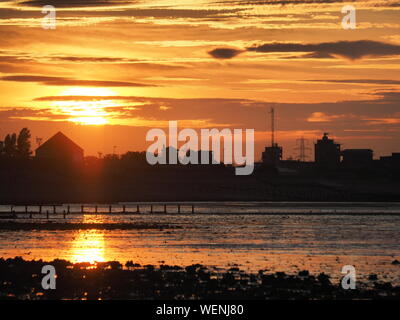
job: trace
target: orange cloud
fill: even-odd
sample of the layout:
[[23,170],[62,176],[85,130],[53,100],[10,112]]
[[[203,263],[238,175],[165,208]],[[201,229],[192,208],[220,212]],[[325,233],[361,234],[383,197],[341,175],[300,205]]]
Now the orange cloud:
[[346,117],[348,117],[348,115],[328,115],[322,112],[313,112],[307,119],[308,122],[330,122],[334,120]]

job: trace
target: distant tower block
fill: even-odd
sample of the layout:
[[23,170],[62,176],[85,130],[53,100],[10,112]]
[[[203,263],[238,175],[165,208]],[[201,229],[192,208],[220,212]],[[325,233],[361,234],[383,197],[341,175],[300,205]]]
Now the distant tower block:
[[326,169],[339,167],[341,152],[340,150],[341,146],[332,139],[329,139],[328,133],[324,133],[322,139],[319,139],[315,145],[315,161],[317,166],[321,168],[326,168]]
[[300,162],[305,162],[308,157],[307,152],[312,150],[308,147],[307,146],[309,141],[303,137],[297,139],[298,147],[294,149],[299,150],[298,160],[302,161]]
[[274,108],[271,108],[270,112],[271,116],[271,145],[270,147],[266,147],[264,152],[262,154],[262,161],[264,165],[273,166],[277,166],[282,158],[282,147],[279,146],[275,141],[275,112]]

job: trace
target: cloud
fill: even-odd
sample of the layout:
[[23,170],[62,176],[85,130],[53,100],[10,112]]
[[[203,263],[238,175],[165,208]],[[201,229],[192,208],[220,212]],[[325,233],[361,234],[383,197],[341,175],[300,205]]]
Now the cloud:
[[307,80],[305,81],[312,82],[319,82],[336,83],[340,83],[361,84],[366,84],[391,85],[400,85],[400,80],[396,80],[376,79],[333,79],[335,80],[329,79],[323,80]]
[[218,48],[208,52],[210,55],[217,59],[230,59],[240,54],[244,50],[240,50],[231,48]]
[[400,92],[396,91],[384,90],[380,91],[377,91],[372,94],[375,96],[381,97],[380,98],[380,100],[387,102],[387,103],[398,102],[400,101]]
[[109,100],[130,101],[134,101],[143,102],[149,99],[147,98],[143,98],[135,96],[88,96],[68,95],[62,96],[47,96],[36,98],[35,97],[34,101],[98,101]]
[[308,52],[316,54],[328,54],[333,56],[337,55],[343,57],[353,60],[362,58],[368,56],[381,56],[400,55],[400,45],[386,43],[366,40],[361,40],[359,41],[345,41],[331,42],[312,44],[286,43],[274,43],[264,44],[260,46],[254,46],[246,49],[249,51],[260,52]]
[[63,8],[74,7],[86,7],[109,6],[114,6],[125,5],[129,4],[136,3],[136,1],[112,0],[28,0],[20,2],[21,5],[37,7],[41,7],[47,5],[51,5],[55,7]]
[[[173,4],[164,6],[152,5],[143,5],[144,1],[136,0],[26,0],[21,2],[17,3],[18,6],[22,5],[28,7],[42,7],[46,5],[51,5],[57,8],[95,8],[96,10],[71,11],[74,17],[87,17],[108,16],[153,18],[168,18],[166,19],[179,18],[216,20],[227,19],[230,17],[235,17],[237,13],[243,11],[243,8],[221,7],[223,8],[207,8],[203,9],[199,7],[196,2],[192,3],[193,8],[174,8]],[[13,17],[25,15],[23,10],[0,9],[2,14],[2,10],[8,10],[3,12],[9,17]],[[66,10],[56,13],[63,17],[71,16]],[[115,7],[118,6],[118,9],[110,10],[106,7]],[[143,4],[138,7],[137,4]]]
[[46,85],[55,86],[87,86],[110,87],[143,87],[154,86],[156,85],[129,82],[119,81],[95,80],[81,80],[59,77],[42,76],[34,75],[13,75],[11,76],[5,76],[0,78],[0,80],[6,81],[25,82],[34,82]]
[[[288,52],[292,53],[296,52],[301,53],[309,53],[300,57],[305,58],[332,58],[336,56],[353,60],[359,59],[370,56],[374,57],[400,55],[400,45],[368,40],[360,40],[358,41],[341,41],[310,44],[292,43],[278,43],[280,42],[262,44],[246,48],[246,51],[250,52],[265,53],[281,53]],[[218,48],[209,52],[214,58],[223,59],[229,59],[239,54],[241,50],[225,48]]]
[[307,119],[308,122],[329,122],[342,118],[349,118],[349,115],[329,115],[325,113],[321,112],[313,112]]
[[233,3],[245,5],[258,5],[256,4],[263,5],[279,5],[298,4],[307,4],[324,3],[328,3],[343,2],[343,0],[222,0],[222,3]]
[[89,63],[123,63],[136,62],[141,60],[112,57],[95,57],[73,56],[51,56],[53,57],[48,57],[48,59],[56,61],[75,62],[82,63],[80,62]]
[[48,120],[63,120],[68,119],[66,115],[59,114],[55,114],[50,108],[42,108],[38,109],[28,108],[11,108],[7,109],[0,110],[0,121],[3,120],[3,121],[7,119],[11,120],[18,119],[41,120],[45,119]]
[[399,116],[396,118],[391,117],[389,118],[380,118],[368,119],[364,119],[368,121],[367,123],[371,125],[380,125],[384,124],[389,125],[393,125],[400,124],[400,118]]
[[[278,5],[282,6],[291,5],[305,5],[309,4],[313,5],[318,4],[327,4],[342,3],[347,1],[341,0],[219,0],[218,3],[230,4],[239,5],[259,5],[263,6],[270,5]],[[395,7],[400,6],[400,4],[395,0],[357,0],[358,3],[364,3],[366,4],[371,3],[372,5],[381,7],[384,6]]]

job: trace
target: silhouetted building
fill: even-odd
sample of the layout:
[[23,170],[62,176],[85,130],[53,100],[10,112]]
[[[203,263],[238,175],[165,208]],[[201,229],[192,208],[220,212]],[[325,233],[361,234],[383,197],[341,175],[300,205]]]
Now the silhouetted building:
[[262,161],[264,165],[271,166],[277,166],[282,158],[283,153],[282,148],[276,143],[273,144],[273,145],[269,147],[265,147],[265,151],[262,154]]
[[392,155],[390,156],[384,156],[380,157],[380,162],[383,167],[393,172],[396,171],[396,172],[400,172],[400,153],[392,153]]
[[333,139],[329,139],[328,133],[324,133],[322,139],[319,139],[315,145],[315,162],[318,167],[323,168],[335,168],[339,166],[340,160],[340,144],[336,143]]
[[[219,164],[222,162],[219,160],[214,158],[214,152],[210,150],[186,150],[186,157],[190,157],[191,161],[195,159],[197,160],[197,165],[201,165],[203,161],[209,162],[203,164]],[[179,150],[173,147],[165,147],[165,145],[160,154],[165,154],[166,164],[172,164],[172,159],[176,164],[181,165],[180,159],[183,157]],[[191,162],[190,164],[196,164]]]
[[370,149],[347,149],[342,151],[343,160],[342,162],[344,167],[353,169],[370,167],[373,163],[373,151]]
[[84,150],[80,147],[74,142],[62,133],[60,131],[56,134],[37,148],[35,153],[37,158],[41,159],[52,160],[77,164],[83,163]]
[[392,158],[395,163],[400,164],[400,153],[392,153]]
[[214,151],[204,150],[195,151],[193,150],[189,150],[188,153],[189,153],[188,156],[193,152],[193,153],[197,154],[198,163],[201,164],[203,158],[206,162],[207,160],[209,164],[218,163],[220,162],[216,159],[214,159],[213,152]]
[[392,156],[381,156],[380,159],[380,163],[385,167],[389,167],[391,164],[392,160]]

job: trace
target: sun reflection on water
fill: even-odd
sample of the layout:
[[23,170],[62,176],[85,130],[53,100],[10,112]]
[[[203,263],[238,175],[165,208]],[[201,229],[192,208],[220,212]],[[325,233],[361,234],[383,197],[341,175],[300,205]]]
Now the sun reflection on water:
[[[92,263],[105,261],[105,247],[104,232],[100,230],[91,230],[78,230],[72,243],[71,249],[70,260],[75,263],[78,262],[87,262]],[[84,216],[83,223],[89,223],[93,222],[90,216]]]

